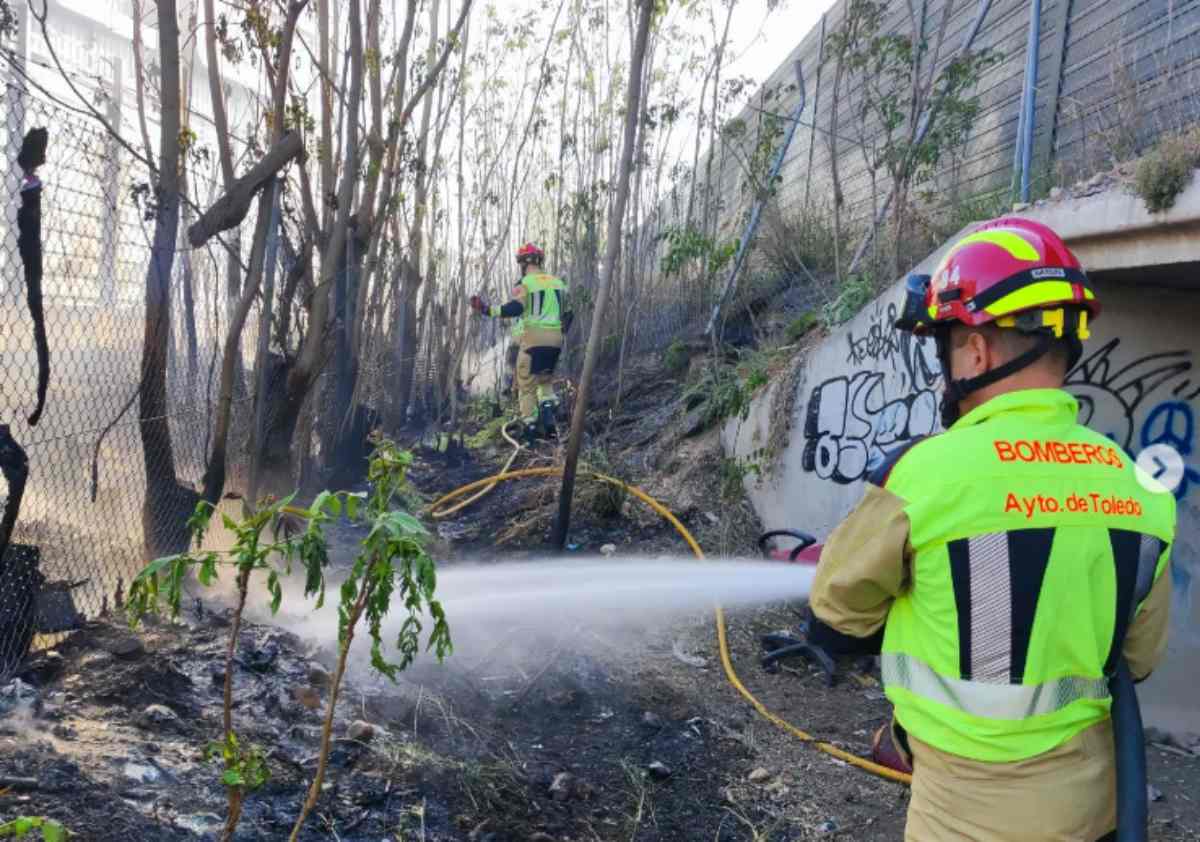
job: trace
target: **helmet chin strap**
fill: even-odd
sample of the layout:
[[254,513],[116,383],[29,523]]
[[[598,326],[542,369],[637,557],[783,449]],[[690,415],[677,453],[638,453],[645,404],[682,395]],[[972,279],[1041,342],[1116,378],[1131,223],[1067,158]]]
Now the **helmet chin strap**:
[[950,331],[948,327],[937,330],[934,336],[938,357],[946,384],[940,408],[943,426],[948,429],[961,417],[960,403],[970,394],[1001,380],[1033,364],[1047,353],[1053,346],[1054,338],[1050,333],[1038,331],[1038,343],[1020,355],[997,367],[972,378],[951,379],[951,373],[949,339]]

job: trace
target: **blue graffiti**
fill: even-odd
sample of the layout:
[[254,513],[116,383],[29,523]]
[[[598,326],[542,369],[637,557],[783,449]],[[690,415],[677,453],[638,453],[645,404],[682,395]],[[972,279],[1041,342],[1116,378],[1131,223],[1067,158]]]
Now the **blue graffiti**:
[[[1160,404],[1151,411],[1141,426],[1140,440],[1142,448],[1162,444],[1172,447],[1187,462],[1193,451],[1196,424],[1192,407],[1184,401],[1168,401]],[[1181,500],[1185,498],[1191,485],[1200,485],[1200,471],[1186,465],[1183,477],[1174,492],[1176,499]]]

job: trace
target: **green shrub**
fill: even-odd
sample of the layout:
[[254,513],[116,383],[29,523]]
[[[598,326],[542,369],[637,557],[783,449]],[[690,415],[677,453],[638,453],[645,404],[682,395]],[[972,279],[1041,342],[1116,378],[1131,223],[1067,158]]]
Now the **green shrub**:
[[465,441],[466,446],[471,449],[479,449],[501,441],[501,431],[508,421],[507,417],[498,417],[491,420],[475,434],[467,437]]
[[785,335],[789,343],[794,343],[798,341],[817,325],[819,320],[814,312],[808,311],[789,322],[785,329]]
[[743,420],[747,418],[754,393],[769,381],[765,361],[757,357],[738,366],[715,366],[706,368],[698,379],[685,390],[683,399],[686,406],[703,406],[703,426],[707,428],[717,423],[736,416]]
[[[586,498],[595,514],[604,519],[611,520],[621,517],[627,496],[626,490],[622,487],[603,482],[590,484],[591,491],[586,494]],[[585,464],[598,473],[620,479],[620,472],[609,456],[608,451],[602,447],[593,447],[588,450],[584,457]]]
[[1200,165],[1200,129],[1194,129],[1189,132],[1163,137],[1153,150],[1138,163],[1135,176],[1135,184],[1138,195],[1142,197],[1148,210],[1154,214],[1171,208],[1178,197],[1191,182],[1195,168]]
[[690,360],[690,355],[685,344],[680,339],[675,339],[666,349],[663,356],[663,364],[668,372],[675,375],[681,374],[688,367]]
[[[790,278],[808,279],[810,275],[820,279],[833,275],[836,265],[834,217],[832,208],[814,205],[784,214],[774,202],[766,206],[763,218],[763,227],[758,237],[757,254],[771,273]],[[858,232],[845,224],[842,233],[842,260],[847,262]]]
[[847,279],[836,299],[824,307],[823,319],[827,325],[834,326],[844,323],[863,309],[875,296],[877,292],[873,278],[866,274],[857,274]]

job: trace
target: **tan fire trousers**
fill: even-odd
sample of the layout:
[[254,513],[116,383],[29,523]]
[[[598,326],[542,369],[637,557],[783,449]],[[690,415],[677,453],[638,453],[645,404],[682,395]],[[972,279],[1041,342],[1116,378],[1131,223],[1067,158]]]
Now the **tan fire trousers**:
[[553,385],[554,374],[553,369],[533,374],[534,360],[530,349],[548,348],[561,349],[563,342],[562,331],[527,326],[519,341],[519,352],[516,365],[516,380],[521,418],[527,422],[536,420],[539,404],[545,400],[557,400]]
[[905,835],[906,842],[1097,842],[1116,827],[1116,781],[1111,720],[1085,730],[1051,752],[1014,763],[984,763],[943,753],[908,735],[913,757],[914,774]]

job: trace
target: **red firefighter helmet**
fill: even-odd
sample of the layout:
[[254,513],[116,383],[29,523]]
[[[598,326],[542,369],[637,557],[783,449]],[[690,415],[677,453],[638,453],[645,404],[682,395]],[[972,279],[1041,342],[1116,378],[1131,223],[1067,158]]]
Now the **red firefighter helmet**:
[[527,242],[517,250],[516,257],[518,264],[523,265],[531,262],[540,265],[544,262],[545,255],[541,248],[531,242]]
[[[959,406],[965,397],[1028,366],[1048,352],[1056,339],[1066,341],[1068,370],[1074,367],[1082,355],[1082,341],[1089,337],[1088,321],[1099,316],[1100,305],[1078,260],[1055,232],[1038,222],[1016,217],[1002,217],[986,223],[951,246],[931,276],[913,274],[908,277],[903,312],[894,327],[922,336],[933,335],[946,384],[942,407],[942,422],[948,429],[959,416]],[[1008,361],[973,378],[951,379],[949,327],[956,323],[973,327],[989,323],[1038,337],[1037,345]]]
[[1088,320],[1098,317],[1101,307],[1077,258],[1055,232],[1041,223],[1017,217],[1004,217],[989,222],[956,242],[930,276],[910,275],[908,282],[908,299],[896,327],[925,336],[937,325],[958,322],[972,327],[991,322],[1003,327],[1013,327],[1029,333],[1052,330],[1056,337],[1088,338]]

